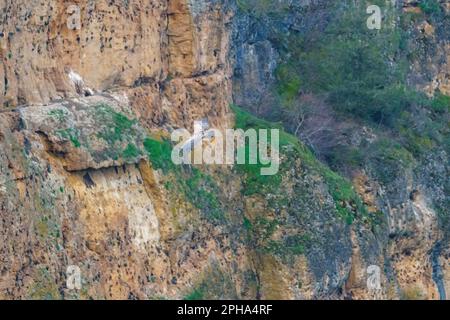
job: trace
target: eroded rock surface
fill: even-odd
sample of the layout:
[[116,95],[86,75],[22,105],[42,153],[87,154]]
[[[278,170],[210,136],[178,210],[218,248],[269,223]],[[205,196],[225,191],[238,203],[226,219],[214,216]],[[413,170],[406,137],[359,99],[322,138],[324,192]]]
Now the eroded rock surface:
[[[0,195],[0,298],[9,299],[325,299],[431,299],[448,298],[450,290],[449,230],[439,217],[448,215],[448,153],[442,148],[421,161],[375,157],[347,179],[316,159],[307,147],[295,137],[282,132],[282,165],[278,176],[261,178],[246,166],[174,166],[170,159],[171,145],[167,141],[171,131],[178,128],[192,129],[194,121],[206,119],[212,128],[230,128],[236,125],[246,128],[274,126],[229,105],[234,101],[258,113],[267,100],[282,58],[271,31],[286,33],[308,32],[332,15],[326,1],[303,1],[293,4],[309,15],[307,19],[296,13],[266,21],[245,15],[237,3],[228,0],[74,1],[80,13],[80,27],[74,27],[78,11],[65,1],[0,0]],[[411,31],[411,38],[419,44],[417,59],[408,76],[416,88],[431,94],[437,89],[447,93],[446,65],[448,50],[445,25],[420,20]],[[380,142],[381,138],[368,128],[353,123],[346,142],[356,148]],[[68,268],[75,265],[81,271],[82,287],[73,289],[67,285]],[[367,286],[372,270],[379,270],[380,289]],[[421,12],[414,1],[405,2],[404,11]]]

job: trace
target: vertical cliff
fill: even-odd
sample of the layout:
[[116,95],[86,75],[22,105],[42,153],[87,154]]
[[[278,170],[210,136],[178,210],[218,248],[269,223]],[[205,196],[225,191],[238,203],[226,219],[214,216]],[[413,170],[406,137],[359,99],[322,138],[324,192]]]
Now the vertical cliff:
[[[351,24],[340,1],[279,1],[177,0],[0,1],[0,299],[350,299],[447,298],[450,290],[448,187],[448,149],[447,6],[422,7],[413,1],[404,1],[396,7],[395,22],[402,26],[402,42],[390,33],[372,47],[359,38],[338,38],[347,45],[336,48],[330,36]],[[211,166],[176,166],[171,161],[170,133],[177,128],[192,129],[194,120],[206,120],[212,128],[280,128],[281,165],[279,174],[267,177],[258,175],[261,165]],[[401,113],[375,99],[370,106],[387,108],[369,111],[365,119],[358,110],[337,108],[352,107],[352,97],[371,96],[339,86],[355,80],[379,88],[379,79],[394,79],[385,86],[404,83],[427,96],[405,108],[401,89],[388,97],[403,108]],[[351,79],[356,59],[347,64],[348,50],[370,54],[369,68],[359,67],[365,79]],[[370,288],[367,284],[374,266],[380,270],[380,288]],[[81,288],[67,286],[73,267],[80,271]],[[407,62],[407,72],[398,81],[396,62]],[[394,126],[383,117],[390,112],[404,123]],[[384,67],[380,77],[366,71],[376,65]],[[406,60],[389,43],[411,53]],[[351,17],[367,16],[362,6]],[[386,64],[379,62],[385,51],[389,52]],[[331,64],[326,59],[330,51],[336,53]],[[247,109],[268,120],[255,118]]]
[[235,21],[237,26],[233,35],[235,65],[233,94],[235,102],[264,117],[283,122],[286,128],[306,143],[321,160],[352,181],[355,189],[370,212],[377,212],[379,221],[372,226],[372,232],[364,233],[364,228],[357,224],[352,227],[351,241],[352,245],[351,270],[347,277],[343,295],[359,298],[367,298],[367,268],[371,265],[380,266],[383,274],[383,289],[379,298],[436,299],[448,297],[448,219],[449,215],[448,144],[449,129],[447,72],[448,56],[448,4],[444,1],[378,1],[383,19],[380,31],[366,28],[367,6],[364,2],[339,1],[309,1],[266,3],[249,0],[239,2]]
[[[170,1],[77,1],[73,3],[58,1],[2,1],[0,5],[1,19],[1,124],[0,128],[1,160],[1,266],[0,294],[1,298],[133,298],[172,297],[181,298],[211,256],[217,245],[209,229],[195,233],[186,226],[194,210],[191,205],[169,206],[149,162],[145,145],[151,130],[160,131],[178,127],[191,128],[193,120],[208,118],[212,124],[226,126],[231,100],[231,71],[228,58],[231,11],[224,2]],[[71,291],[66,287],[67,268],[72,265],[82,269],[83,290]],[[174,233],[177,223],[171,211],[182,220],[183,234]],[[188,240],[196,236],[195,246]],[[186,255],[196,255],[187,260]]]

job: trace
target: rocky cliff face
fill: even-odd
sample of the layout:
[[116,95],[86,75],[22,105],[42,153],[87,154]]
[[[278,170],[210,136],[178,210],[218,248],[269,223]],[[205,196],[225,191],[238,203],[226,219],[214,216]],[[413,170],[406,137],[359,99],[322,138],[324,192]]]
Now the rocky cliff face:
[[[1,1],[1,23],[1,129],[0,140],[2,145],[1,184],[2,246],[1,297],[6,298],[121,298],[180,297],[186,281],[191,281],[215,248],[210,232],[204,231],[196,243],[206,246],[201,250],[193,250],[191,242],[169,237],[172,220],[161,204],[164,200],[144,150],[144,143],[150,129],[191,128],[193,120],[208,118],[212,124],[226,126],[231,100],[230,68],[228,59],[231,12],[223,2],[181,1],[79,1],[72,3],[57,1]],[[82,268],[83,290],[71,293],[65,290],[66,272],[69,264]],[[181,206],[179,215],[187,219],[191,209]],[[185,250],[192,251],[195,256],[182,263]]]
[[[220,0],[114,1],[0,1],[0,91],[0,298],[9,299],[205,299],[243,298],[247,299],[448,298],[450,273],[448,237],[448,153],[444,147],[434,149],[427,157],[411,159],[399,150],[393,159],[376,154],[355,171],[331,170],[296,137],[281,131],[282,164],[278,176],[260,177],[251,166],[176,166],[170,161],[171,146],[167,139],[173,128],[192,129],[193,121],[207,119],[212,128],[274,127],[272,123],[257,119],[238,107],[229,108],[233,102],[263,114],[269,109],[272,88],[277,82],[277,70],[286,57],[272,32],[308,32],[332,15],[333,7],[319,1],[301,1],[285,15],[275,15],[269,20],[249,12],[242,2]],[[432,95],[437,87],[446,94],[446,46],[445,23],[414,21],[410,39],[425,46],[417,58],[431,57],[428,64],[412,63],[409,79],[418,88]],[[375,129],[350,122],[353,135],[347,135],[347,145],[362,149],[367,143],[381,149],[381,138]],[[368,287],[370,265],[380,268],[380,290]],[[73,266],[80,270],[81,288],[73,288],[67,285]]]
[[[340,27],[344,30],[333,35],[347,41],[341,33],[348,29],[352,18],[345,18],[347,10],[364,13],[366,6],[346,4],[342,6],[332,1],[301,1],[294,3],[283,1],[277,4],[265,6],[251,0],[242,2],[236,18],[235,47],[234,100],[254,112],[271,117],[280,112],[280,105],[287,104],[287,116],[282,114],[277,117],[309,143],[325,161],[332,165],[336,165],[336,152],[365,152],[364,156],[346,157],[336,169],[350,179],[369,211],[381,213],[382,224],[378,223],[372,233],[363,235],[360,226],[354,228],[350,237],[352,245],[351,272],[345,275],[345,293],[355,298],[369,298],[366,282],[368,265],[383,266],[383,290],[377,298],[414,298],[445,299],[448,295],[448,224],[448,142],[439,142],[437,146],[427,150],[424,156],[405,151],[403,161],[399,153],[392,155],[383,154],[384,139],[395,141],[394,135],[386,135],[378,130],[380,124],[354,123],[350,116],[334,113],[326,93],[308,86],[302,78],[308,78],[309,61],[326,64],[327,54],[341,49],[325,45],[315,51],[315,44]],[[404,61],[408,66],[406,83],[431,97],[447,95],[448,27],[448,4],[440,1],[402,1],[394,4],[380,2],[385,23],[394,25],[402,42],[401,50],[409,55]],[[415,126],[424,134],[430,112],[419,108],[411,112]],[[323,90],[330,78],[320,79],[321,68],[315,68],[315,73],[307,81],[320,81]],[[353,37],[358,37],[358,30],[365,28],[365,19],[355,26]],[[448,113],[443,115],[444,136],[448,136]],[[366,34],[370,46],[376,46],[375,34]],[[393,66],[403,58],[397,54],[389,64]],[[318,114],[308,111],[310,104],[319,108]],[[322,127],[322,122],[331,127],[331,135]],[[296,60],[308,60],[298,68]],[[420,138],[401,137],[403,143],[409,139]],[[340,118],[341,124],[329,118]],[[351,63],[358,63],[356,54]],[[326,75],[338,78],[339,74]],[[323,138],[334,142],[324,143]],[[377,155],[371,154],[375,148]],[[393,157],[391,162],[385,157]],[[314,55],[321,57],[315,60]]]

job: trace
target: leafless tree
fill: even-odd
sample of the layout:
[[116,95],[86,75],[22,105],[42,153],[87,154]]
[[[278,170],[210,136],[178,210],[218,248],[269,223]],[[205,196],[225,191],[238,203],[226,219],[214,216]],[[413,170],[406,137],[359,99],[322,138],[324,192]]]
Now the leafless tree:
[[325,103],[324,99],[312,94],[302,94],[288,107],[284,108],[283,113],[283,119],[292,133],[305,143],[311,147],[318,156],[324,156],[329,153],[331,149],[342,142],[342,126],[337,120],[332,108]]

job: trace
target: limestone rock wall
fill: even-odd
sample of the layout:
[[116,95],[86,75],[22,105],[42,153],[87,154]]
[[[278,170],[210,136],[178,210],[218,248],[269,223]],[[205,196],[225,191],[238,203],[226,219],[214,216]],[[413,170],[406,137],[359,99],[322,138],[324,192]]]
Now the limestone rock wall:
[[[143,299],[165,297],[182,298],[203,272],[229,269],[232,255],[223,249],[228,241],[220,231],[205,223],[195,222],[195,209],[181,201],[174,207],[165,199],[163,186],[158,183],[143,146],[144,141],[150,130],[168,130],[179,127],[191,128],[193,121],[205,118],[217,126],[225,126],[229,118],[228,107],[231,101],[231,69],[228,64],[229,31],[226,27],[233,15],[225,1],[200,2],[196,1],[17,1],[1,0],[0,5],[0,132],[1,157],[0,186],[1,244],[0,297],[8,299],[87,298]],[[66,290],[67,268],[72,264],[81,269],[84,289],[76,291]],[[173,234],[181,224],[184,240]],[[199,229],[189,229],[193,222]]]
[[[2,62],[0,70],[0,103],[5,107],[13,108],[18,106],[44,104],[55,100],[107,91],[123,91],[136,101],[138,108],[145,109],[147,123],[160,125],[167,119],[188,123],[194,118],[186,119],[187,111],[196,110],[202,117],[215,116],[223,117],[230,102],[230,69],[228,64],[229,32],[225,25],[230,22],[232,14],[225,2],[215,1],[201,4],[189,1],[65,1],[5,1],[0,2],[1,21],[0,40],[0,55]],[[137,92],[142,85],[146,87],[143,94]],[[182,116],[179,109],[185,109]]]
[[[225,0],[73,0],[0,0],[0,273],[0,299],[175,299],[190,298],[307,299],[352,298],[356,299],[439,298],[449,294],[450,273],[448,235],[438,224],[436,207],[444,208],[448,197],[444,187],[448,171],[445,153],[432,155],[413,168],[398,171],[391,184],[381,186],[373,175],[370,163],[353,179],[353,189],[336,173],[317,161],[307,148],[290,135],[282,149],[285,164],[277,178],[265,180],[251,179],[236,168],[173,168],[152,158],[167,160],[164,139],[175,128],[191,129],[194,121],[206,118],[213,128],[231,128],[235,123],[229,107],[234,100],[257,110],[274,80],[278,54],[268,36],[269,28],[299,32],[317,24],[329,14],[325,1],[299,1],[298,6],[309,8],[310,20],[289,15],[287,20],[254,30],[251,20],[244,16],[235,18],[236,2]],[[447,92],[446,26],[422,23],[412,33],[430,60],[411,66],[410,82],[423,90]],[[382,290],[368,290],[368,266],[380,266]],[[79,268],[82,281],[81,290],[67,287],[70,265]],[[405,1],[405,10],[417,10],[417,5]],[[258,120],[245,116],[250,123],[257,124]],[[367,138],[361,133],[359,143]],[[361,205],[368,209],[363,215]]]

